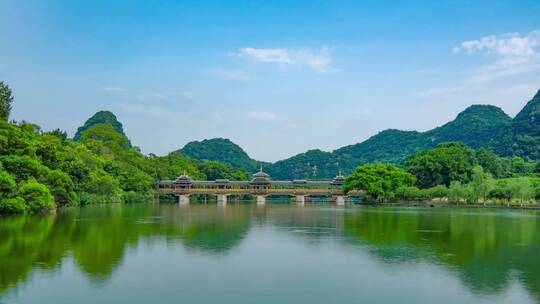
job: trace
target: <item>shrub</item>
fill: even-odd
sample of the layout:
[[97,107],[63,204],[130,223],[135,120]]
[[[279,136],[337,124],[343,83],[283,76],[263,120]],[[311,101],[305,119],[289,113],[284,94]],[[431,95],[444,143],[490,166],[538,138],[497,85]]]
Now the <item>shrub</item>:
[[427,191],[425,190],[420,189],[414,186],[405,186],[398,188],[396,191],[396,197],[403,200],[412,201],[419,201],[426,200],[430,198]]
[[448,196],[448,189],[446,186],[442,185],[438,185],[438,186],[433,187],[426,190],[430,198],[443,198]]
[[6,198],[0,199],[0,213],[24,213],[28,211],[29,211],[30,207],[26,204],[23,198],[19,197],[14,197],[16,198]]
[[0,171],[0,198],[9,198],[13,196],[15,194],[16,190],[16,185],[15,181],[12,176],[8,173],[4,171]]
[[145,202],[152,201],[153,197],[153,196],[152,192],[148,191],[146,192],[142,192],[128,191],[122,193],[122,198],[125,203],[132,203]]
[[29,207],[31,211],[35,211],[39,210],[46,209],[53,207],[53,197],[50,192],[48,188],[44,185],[34,180],[30,180],[22,185],[19,190],[19,194],[24,200]]

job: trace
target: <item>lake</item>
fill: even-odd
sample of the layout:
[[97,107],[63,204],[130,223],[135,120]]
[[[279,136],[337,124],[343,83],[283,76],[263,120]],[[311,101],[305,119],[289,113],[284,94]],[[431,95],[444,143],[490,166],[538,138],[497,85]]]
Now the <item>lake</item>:
[[0,217],[0,303],[315,303],[537,303],[540,299],[540,213],[533,211],[453,208],[400,208],[388,207],[313,205],[298,206],[272,202],[260,207],[254,204],[198,205],[159,204],[99,205],[63,210],[47,215]]

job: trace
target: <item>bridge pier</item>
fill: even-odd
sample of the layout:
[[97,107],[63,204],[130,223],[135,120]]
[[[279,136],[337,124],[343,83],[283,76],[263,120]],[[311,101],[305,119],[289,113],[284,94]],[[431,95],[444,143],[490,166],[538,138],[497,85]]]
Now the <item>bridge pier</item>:
[[183,194],[182,195],[178,195],[178,203],[181,205],[188,205],[189,203],[189,195]]
[[264,205],[266,202],[266,197],[263,195],[256,195],[256,201],[257,205]]
[[227,203],[227,194],[217,194],[217,201],[218,205],[226,205]]
[[295,200],[296,204],[299,205],[304,205],[305,201],[305,195],[296,195]]
[[337,195],[339,196],[336,196],[336,205],[341,206],[345,205],[345,197],[341,195]]

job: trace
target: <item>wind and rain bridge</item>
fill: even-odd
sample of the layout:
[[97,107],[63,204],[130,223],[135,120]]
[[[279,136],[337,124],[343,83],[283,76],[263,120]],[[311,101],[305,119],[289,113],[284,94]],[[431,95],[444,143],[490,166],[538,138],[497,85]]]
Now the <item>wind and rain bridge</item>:
[[358,195],[357,191],[351,192],[345,194],[342,189],[345,178],[340,173],[334,179],[330,180],[313,181],[307,180],[277,181],[272,180],[268,174],[263,172],[261,167],[260,172],[255,173],[250,181],[238,181],[225,179],[209,180],[194,180],[185,174],[180,176],[174,180],[160,181],[157,189],[159,193],[168,193],[177,196],[179,204],[189,204],[190,195],[216,195],[218,204],[227,204],[227,197],[232,195],[239,196],[249,195],[255,197],[257,204],[261,205],[266,203],[267,196],[287,196],[292,197],[297,204],[304,204],[311,197],[320,197],[325,198],[329,201],[338,205],[344,205],[350,195]]

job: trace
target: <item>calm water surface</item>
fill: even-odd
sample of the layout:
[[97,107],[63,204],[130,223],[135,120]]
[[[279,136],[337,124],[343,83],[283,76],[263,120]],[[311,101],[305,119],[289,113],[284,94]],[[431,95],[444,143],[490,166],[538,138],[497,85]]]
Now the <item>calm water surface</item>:
[[0,303],[323,303],[536,303],[540,301],[540,213],[528,211],[368,207],[298,206],[271,204],[261,207],[252,204],[198,205],[137,204],[97,206],[61,211],[54,215],[0,217]]

